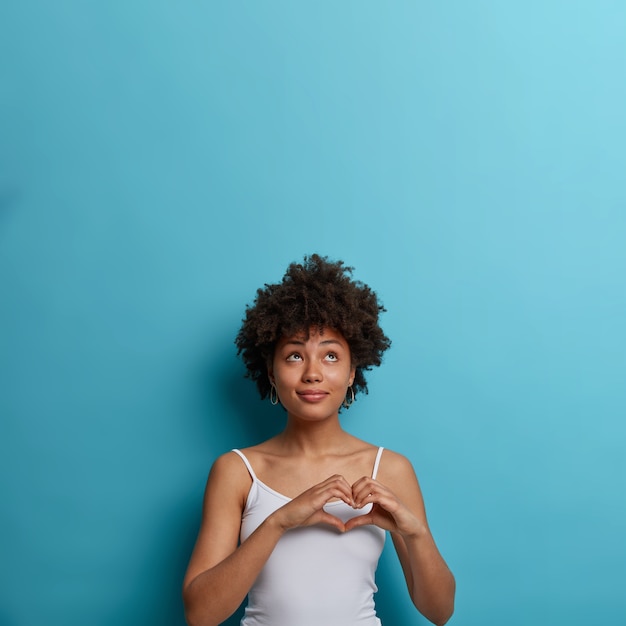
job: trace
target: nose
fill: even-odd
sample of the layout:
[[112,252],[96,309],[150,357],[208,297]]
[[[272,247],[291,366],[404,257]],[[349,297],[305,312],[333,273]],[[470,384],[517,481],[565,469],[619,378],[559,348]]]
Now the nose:
[[323,377],[319,365],[313,360],[308,361],[303,373],[302,379],[308,383],[316,382],[320,382]]

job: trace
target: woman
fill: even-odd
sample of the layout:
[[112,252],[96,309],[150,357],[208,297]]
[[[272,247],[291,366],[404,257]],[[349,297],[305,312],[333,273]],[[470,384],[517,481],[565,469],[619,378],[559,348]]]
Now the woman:
[[374,607],[375,571],[387,531],[391,534],[413,603],[422,614],[435,624],[444,624],[453,612],[455,583],[429,532],[420,488],[410,462],[405,457],[357,439],[343,430],[339,420],[341,406],[350,407],[359,392],[367,392],[364,372],[379,364],[390,343],[377,322],[383,308],[371,288],[351,278],[352,268],[313,254],[301,264],[291,264],[281,282],[259,289],[253,306],[248,308],[236,342],[250,378],[255,381],[262,397],[286,409],[286,427],[280,434],[260,444],[224,454],[213,464],[207,484],[200,532],[185,576],[183,594],[187,619],[190,626],[208,626],[224,622],[248,595],[248,604],[241,626],[380,626]]

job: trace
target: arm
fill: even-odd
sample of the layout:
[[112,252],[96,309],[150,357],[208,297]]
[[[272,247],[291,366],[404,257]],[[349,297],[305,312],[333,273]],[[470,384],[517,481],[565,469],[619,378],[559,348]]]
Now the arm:
[[234,454],[228,453],[217,459],[210,472],[205,491],[201,526],[183,583],[183,597],[187,621],[190,626],[211,626],[221,623],[237,609],[245,597],[256,576],[271,552],[280,535],[271,523],[263,523],[244,545],[238,548],[240,525],[246,494],[249,489],[251,480],[245,468]]
[[410,462],[405,457],[385,450],[385,462],[381,467],[378,480],[363,477],[353,485],[355,505],[359,508],[373,502],[373,508],[369,514],[354,518],[346,524],[346,530],[365,524],[373,524],[390,531],[403,571],[412,602],[423,615],[435,624],[442,625],[448,621],[454,610],[455,580],[438,550],[428,526],[421,490]]
[[186,618],[190,626],[212,626],[222,623],[239,607],[283,533],[290,528],[326,522],[344,531],[344,526],[340,520],[326,513],[321,507],[329,500],[338,496],[352,504],[351,488],[345,479],[335,476],[311,488],[270,515],[242,544],[238,546],[242,514],[251,480],[241,460],[233,453],[227,453],[216,461],[210,473],[205,493],[201,527],[183,583],[183,596]]

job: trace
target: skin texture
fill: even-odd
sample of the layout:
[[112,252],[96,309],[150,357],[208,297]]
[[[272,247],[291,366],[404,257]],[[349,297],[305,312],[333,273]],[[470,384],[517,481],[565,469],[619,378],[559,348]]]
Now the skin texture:
[[[355,375],[348,343],[339,331],[313,328],[307,333],[297,333],[278,341],[268,372],[269,379],[275,386],[281,403],[287,411],[287,423],[283,432],[268,441],[244,450],[260,480],[292,499],[268,517],[246,541],[238,545],[241,517],[252,481],[239,456],[230,452],[217,459],[210,473],[205,494],[202,524],[183,584],[183,595],[188,623],[192,626],[207,626],[220,624],[238,608],[283,533],[289,529],[327,523],[344,532],[365,524],[374,524],[390,532],[402,566],[411,599],[419,611],[435,624],[444,624],[453,612],[455,585],[453,576],[438,551],[428,527],[422,496],[413,468],[405,457],[387,450],[383,454],[376,481],[370,477],[377,448],[346,433],[339,423],[338,410]],[[325,503],[339,499],[358,509],[372,502],[371,513],[344,522],[322,510]]]

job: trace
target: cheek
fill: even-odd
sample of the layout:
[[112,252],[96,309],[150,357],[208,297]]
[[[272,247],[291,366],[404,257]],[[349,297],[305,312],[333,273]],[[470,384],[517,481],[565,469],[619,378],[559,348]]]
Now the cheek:
[[279,366],[273,369],[273,376],[274,380],[277,385],[284,384],[292,384],[294,380],[298,375],[296,368],[283,367]]
[[342,384],[345,384],[346,386],[350,385],[353,379],[354,375],[353,371],[351,369],[345,370],[343,368],[341,372],[336,372],[335,376],[335,380],[336,380]]

